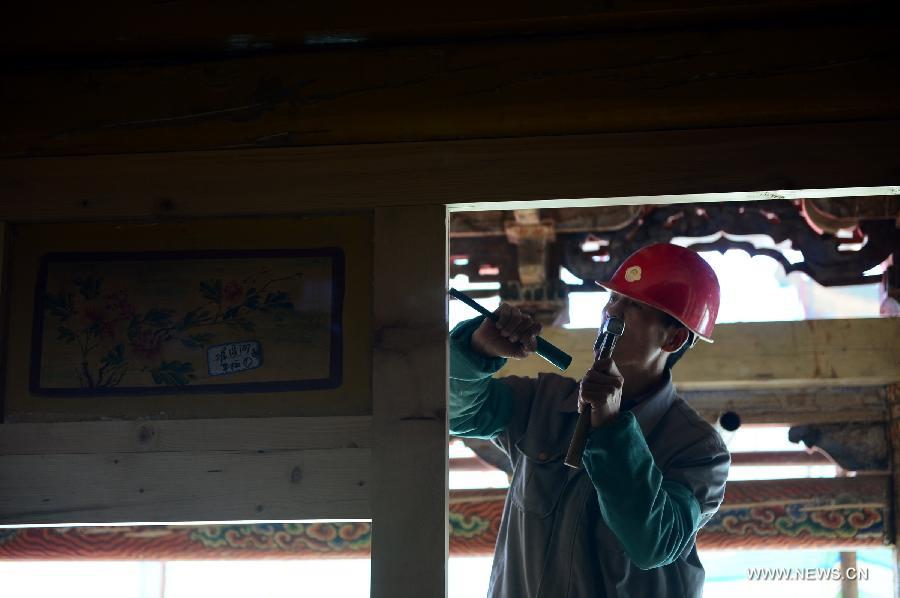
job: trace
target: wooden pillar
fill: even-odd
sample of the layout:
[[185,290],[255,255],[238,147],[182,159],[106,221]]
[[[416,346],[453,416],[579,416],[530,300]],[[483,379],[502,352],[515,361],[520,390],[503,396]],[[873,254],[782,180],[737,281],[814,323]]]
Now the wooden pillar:
[[[0,220],[0,339],[6,339],[7,335],[9,295],[9,288],[8,284],[9,268],[8,264],[9,256],[8,246],[10,237],[8,223]],[[0,342],[0,424],[5,420],[5,380],[6,364],[7,342]]]
[[[859,598],[857,553],[854,551],[841,551],[839,554],[840,561],[841,577],[841,598]],[[837,477],[848,477],[847,471],[839,466],[837,472]]]
[[841,582],[841,598],[859,598],[858,583],[858,576],[857,553],[854,551],[842,551],[840,554],[840,564],[842,573]]
[[447,322],[448,217],[445,205],[375,209],[374,260],[373,418],[372,511],[373,515],[371,597],[415,596],[444,598],[447,586],[448,521]]
[[900,550],[897,545],[898,531],[900,527],[900,490],[900,384],[894,384],[887,387],[886,395],[889,421],[889,436],[891,444],[891,463],[892,487],[891,505],[892,516],[890,521],[891,529],[889,536],[890,541],[893,546],[894,558],[894,598],[900,598]]

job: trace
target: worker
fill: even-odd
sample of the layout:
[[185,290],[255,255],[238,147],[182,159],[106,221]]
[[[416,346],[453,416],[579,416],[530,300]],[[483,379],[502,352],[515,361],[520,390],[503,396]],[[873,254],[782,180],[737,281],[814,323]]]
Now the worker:
[[[500,525],[488,593],[495,598],[701,597],[705,574],[694,545],[697,532],[715,513],[722,501],[731,458],[719,434],[676,394],[670,370],[697,338],[710,342],[719,304],[719,282],[709,265],[692,250],[669,244],[655,244],[637,251],[623,262],[609,281],[597,282],[612,293],[602,315],[624,319],[625,329],[611,359],[601,359],[595,344],[593,367],[578,381],[555,374],[540,374],[536,379],[512,376],[493,379],[509,358],[523,359],[534,352],[541,324],[512,306],[501,304],[496,323],[482,316],[459,324],[450,334],[450,430],[456,436],[491,439],[509,458],[513,471]],[[579,412],[588,404],[591,410],[591,427],[580,470],[567,467],[563,462]]]

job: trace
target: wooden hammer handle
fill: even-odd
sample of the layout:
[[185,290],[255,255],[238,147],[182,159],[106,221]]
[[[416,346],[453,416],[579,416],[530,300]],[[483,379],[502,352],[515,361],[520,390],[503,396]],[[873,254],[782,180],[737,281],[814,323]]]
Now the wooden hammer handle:
[[570,467],[577,469],[582,466],[582,456],[587,439],[591,426],[591,407],[587,403],[578,417],[576,425],[565,460],[565,464]]
[[[582,467],[582,458],[588,435],[591,429],[591,405],[585,402],[579,415],[564,463],[568,466],[577,469]],[[617,340],[624,331],[624,321],[614,318],[610,318],[605,326],[602,339],[600,343],[599,359],[611,358]]]

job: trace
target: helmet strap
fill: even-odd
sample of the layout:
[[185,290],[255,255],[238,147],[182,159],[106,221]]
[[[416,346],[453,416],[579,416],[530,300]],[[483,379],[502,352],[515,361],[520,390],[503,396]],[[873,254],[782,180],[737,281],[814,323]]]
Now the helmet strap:
[[680,358],[685,354],[687,350],[694,346],[698,339],[698,337],[694,332],[689,330],[689,334],[687,339],[679,349],[668,356],[665,365],[666,370],[671,370]]

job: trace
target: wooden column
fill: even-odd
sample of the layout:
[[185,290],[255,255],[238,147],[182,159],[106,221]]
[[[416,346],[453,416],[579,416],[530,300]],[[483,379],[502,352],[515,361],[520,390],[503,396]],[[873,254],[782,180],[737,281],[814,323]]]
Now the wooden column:
[[[857,552],[842,550],[839,555],[840,560],[841,578],[841,598],[859,598]],[[847,477],[847,471],[838,466],[837,477]]]
[[[7,248],[9,241],[9,224],[0,220],[0,339],[7,339],[7,332],[9,293],[8,277],[9,271],[8,264],[9,252]],[[0,342],[0,389],[5,388],[6,356],[7,347],[5,342]],[[5,394],[0,390],[0,423],[4,421],[5,405]]]
[[841,598],[859,598],[857,553],[854,551],[840,551],[840,564],[842,573],[841,584]]
[[438,598],[446,595],[448,543],[448,426],[446,409],[447,385],[447,281],[448,219],[445,205],[375,209],[374,260],[373,418],[372,509],[373,516],[371,597],[387,597],[409,595]]
[[898,532],[900,528],[900,486],[900,478],[900,384],[893,384],[887,388],[887,402],[889,422],[888,428],[891,445],[891,458],[892,490],[891,503],[892,517],[890,522],[892,527],[888,537],[893,546],[894,558],[894,598],[900,598],[900,549],[897,544]]

